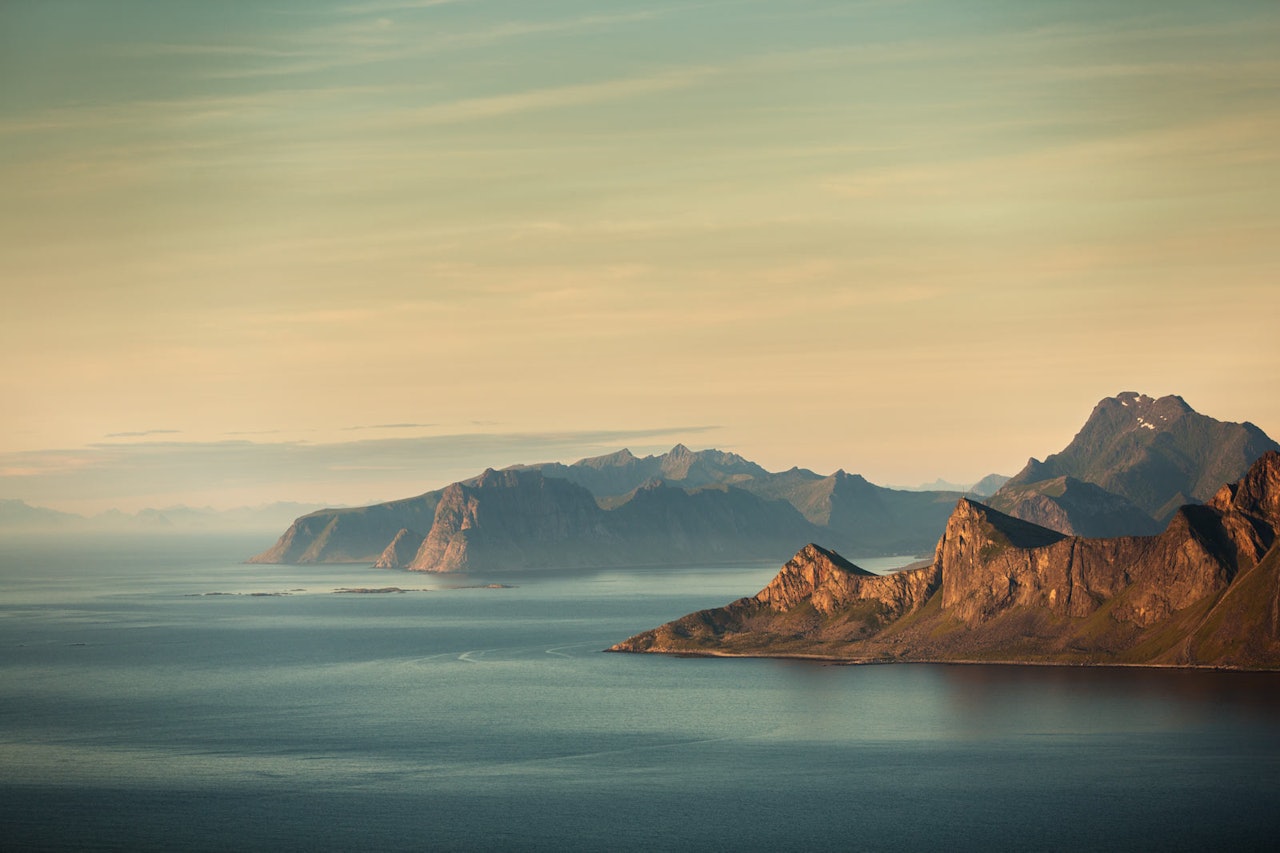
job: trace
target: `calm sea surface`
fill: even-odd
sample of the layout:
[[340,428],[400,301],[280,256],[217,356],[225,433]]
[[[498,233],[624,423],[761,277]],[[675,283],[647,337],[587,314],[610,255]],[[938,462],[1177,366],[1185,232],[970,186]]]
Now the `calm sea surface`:
[[[1280,677],[1264,674],[919,665],[851,667],[759,660],[712,660],[603,654],[599,650],[642,629],[759,590],[777,570],[771,565],[490,578],[426,576],[350,566],[265,567],[236,562],[271,543],[260,538],[176,537],[0,540],[0,850],[61,849],[357,850],[361,849],[810,850],[1273,849],[1280,824]],[[336,587],[425,588],[404,594],[334,594]]]

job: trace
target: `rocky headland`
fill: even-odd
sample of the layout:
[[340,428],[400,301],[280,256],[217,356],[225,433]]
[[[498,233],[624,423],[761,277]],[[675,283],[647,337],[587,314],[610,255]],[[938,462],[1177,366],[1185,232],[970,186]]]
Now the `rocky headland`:
[[853,662],[923,661],[1195,666],[1280,669],[1280,452],[1264,453],[1238,481],[1219,487],[1206,504],[1181,506],[1158,535],[1090,539],[1072,536],[1013,517],[966,498],[958,501],[928,566],[876,577],[815,544],[803,548],[760,593],[716,609],[697,612],[619,643],[611,651],[709,655],[802,656]]

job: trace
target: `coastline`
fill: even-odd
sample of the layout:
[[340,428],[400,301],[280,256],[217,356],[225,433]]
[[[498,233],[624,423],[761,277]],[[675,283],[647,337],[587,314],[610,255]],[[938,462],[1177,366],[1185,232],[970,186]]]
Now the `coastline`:
[[668,657],[787,660],[845,666],[938,665],[1023,667],[1050,667],[1088,669],[1147,669],[1263,673],[1280,673],[1280,668],[1259,668],[1218,665],[1151,663],[1091,663],[1055,661],[950,659],[906,659],[858,658],[829,655],[793,653],[747,653],[715,651],[635,650],[612,648],[600,650],[604,653],[643,655],[663,655]]

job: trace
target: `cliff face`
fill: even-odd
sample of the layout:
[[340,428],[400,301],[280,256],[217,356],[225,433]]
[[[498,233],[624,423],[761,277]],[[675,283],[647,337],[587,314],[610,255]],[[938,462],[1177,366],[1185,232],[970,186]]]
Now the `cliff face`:
[[499,472],[489,469],[470,485],[455,483],[444,490],[431,527],[408,569],[438,572],[531,567],[598,565],[607,545],[616,545],[604,523],[605,513],[599,509],[589,491],[568,481],[544,477],[537,471],[508,470]]
[[[614,510],[601,509],[587,489],[529,468],[487,471],[470,484],[454,484],[443,491],[431,525],[413,558],[398,565],[412,570],[434,572],[489,571],[743,560],[787,553],[815,531],[789,504],[768,502],[739,489],[723,486],[686,491],[655,480],[630,494]],[[392,566],[395,557],[384,555],[385,565]]]
[[422,546],[424,539],[422,535],[401,527],[375,563],[375,567],[380,568],[402,569],[408,567]]
[[271,548],[246,560],[250,563],[287,564],[332,563],[369,563],[377,561],[399,530],[427,531],[430,527],[442,492],[434,491],[413,498],[365,507],[318,511],[298,518]]
[[1069,537],[964,499],[957,504],[928,567],[875,579],[813,545],[800,552],[762,592],[719,609],[693,614],[620,643],[612,650],[716,654],[817,655],[848,660],[995,660],[1013,662],[1130,663],[1280,668],[1280,452],[1265,453],[1239,482],[1221,488],[1208,506],[1183,506],[1159,535],[1102,539]]
[[[1022,522],[966,500],[959,504],[936,551],[935,562],[943,577],[941,605],[944,611],[964,622],[977,625],[1014,608],[1042,608],[1057,616],[1084,618],[1110,603],[1112,618],[1145,627],[1226,587],[1234,573],[1234,556],[1221,543],[1221,518],[1198,507],[1186,507],[1159,536],[1092,539],[1065,536]],[[1015,523],[1024,529],[1022,538],[1010,534]],[[1025,535],[1025,530],[1035,531],[1035,537]]]

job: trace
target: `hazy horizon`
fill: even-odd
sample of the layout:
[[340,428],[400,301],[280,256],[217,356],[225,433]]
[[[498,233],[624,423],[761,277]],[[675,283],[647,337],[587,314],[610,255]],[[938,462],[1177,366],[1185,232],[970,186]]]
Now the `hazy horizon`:
[[628,446],[640,456],[683,444],[734,451],[770,469],[849,470],[880,484],[969,483],[1063,449],[1099,399],[1126,391],[1184,397],[1199,413],[1280,434],[1279,339],[1272,326],[1280,303],[1280,147],[1280,7],[1273,3],[1065,2],[645,2],[408,0],[234,4],[124,1],[0,4],[0,269],[4,310],[0,312],[0,497],[77,513],[174,505],[233,507],[280,501],[353,505],[410,496],[495,466],[590,457]]

